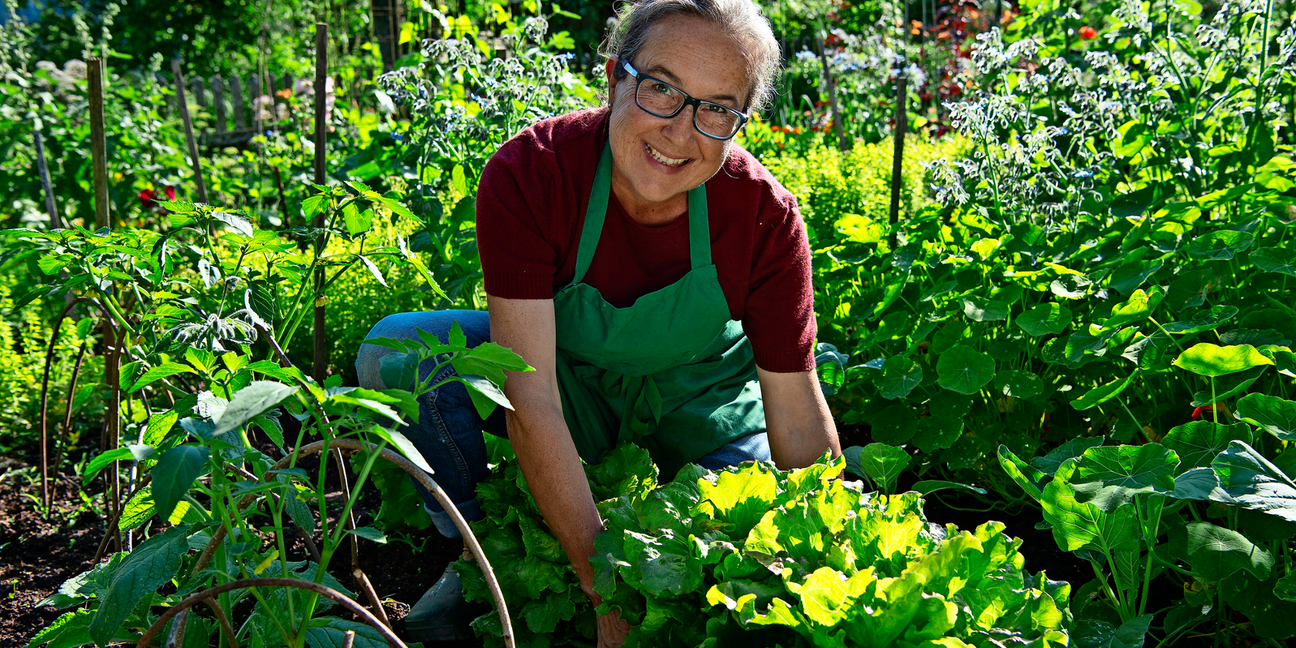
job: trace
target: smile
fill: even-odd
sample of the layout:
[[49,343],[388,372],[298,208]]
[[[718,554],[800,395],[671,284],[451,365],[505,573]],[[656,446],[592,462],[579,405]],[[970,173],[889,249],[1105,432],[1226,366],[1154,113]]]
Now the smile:
[[690,158],[676,159],[667,157],[662,154],[645,142],[645,149],[652,158],[663,165],[671,167],[679,167],[689,162]]

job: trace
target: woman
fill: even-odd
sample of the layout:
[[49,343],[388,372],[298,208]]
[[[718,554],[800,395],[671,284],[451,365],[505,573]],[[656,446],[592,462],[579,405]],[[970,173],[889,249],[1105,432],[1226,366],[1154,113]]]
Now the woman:
[[[589,558],[602,523],[580,465],[625,440],[647,448],[667,478],[689,461],[714,469],[750,460],[771,460],[784,469],[809,465],[827,450],[840,453],[836,432],[816,378],[812,348],[815,333],[808,243],[795,201],[752,156],[731,142],[752,111],[767,102],[781,59],[768,23],[751,0],[645,0],[622,8],[606,44],[609,106],[541,121],[505,144],[483,171],[477,205],[477,230],[489,312],[412,313],[385,318],[370,337],[412,337],[416,327],[443,337],[456,320],[474,345],[489,339],[518,352],[536,371],[509,374],[504,390],[516,410],[478,419],[461,385],[450,385],[426,396],[419,423],[407,432],[468,520],[480,515],[472,488],[486,473],[482,430],[508,437],[544,519],[567,553],[587,595],[598,605]],[[454,638],[459,597],[458,578],[450,569],[406,618],[424,641]],[[362,385],[383,388],[378,369],[382,348],[365,345],[356,364]],[[628,628],[612,614],[599,619],[600,645],[619,646]],[[424,493],[438,529],[449,537],[458,534],[438,505]]]

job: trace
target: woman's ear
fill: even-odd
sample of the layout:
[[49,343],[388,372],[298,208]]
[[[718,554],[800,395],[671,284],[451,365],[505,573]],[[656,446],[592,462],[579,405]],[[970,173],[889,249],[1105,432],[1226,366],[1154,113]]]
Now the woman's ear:
[[608,98],[609,106],[612,105],[615,95],[617,80],[615,77],[615,73],[618,62],[617,57],[609,57],[605,65],[605,71],[608,87]]

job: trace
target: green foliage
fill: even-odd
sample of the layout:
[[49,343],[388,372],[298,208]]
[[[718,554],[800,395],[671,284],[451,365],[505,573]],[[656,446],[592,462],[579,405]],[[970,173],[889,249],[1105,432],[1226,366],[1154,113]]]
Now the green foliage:
[[[1070,586],[1022,571],[1020,542],[1003,535],[1003,525],[992,521],[971,532],[926,523],[919,493],[885,496],[837,480],[846,462],[820,462],[801,470],[779,471],[758,463],[711,473],[691,465],[660,488],[646,451],[622,445],[596,466],[585,467],[607,527],[595,540],[595,588],[605,601],[600,611],[615,610],[633,626],[627,646],[719,646],[739,642],[791,646],[978,646],[992,637],[1028,645],[1064,645]],[[486,519],[473,525],[505,592],[521,645],[549,645],[593,638],[593,611],[555,539],[544,529],[516,464],[506,463],[478,488]],[[479,567],[462,560],[455,566],[465,575],[465,591],[470,600],[490,600]],[[499,621],[493,611],[473,622],[491,646],[499,642]]]

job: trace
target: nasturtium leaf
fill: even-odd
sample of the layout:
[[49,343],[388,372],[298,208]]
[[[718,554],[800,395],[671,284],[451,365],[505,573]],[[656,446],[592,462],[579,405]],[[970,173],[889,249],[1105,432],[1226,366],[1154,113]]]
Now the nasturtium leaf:
[[1092,286],[1092,281],[1083,275],[1078,274],[1067,274],[1054,279],[1049,285],[1050,291],[1055,295],[1063,298],[1076,300],[1084,298],[1088,292],[1089,287]]
[[1186,251],[1189,256],[1209,260],[1231,260],[1236,255],[1248,249],[1254,242],[1254,234],[1232,230],[1216,230],[1195,238],[1188,244]]
[[1131,373],[1122,377],[1098,386],[1091,389],[1072,401],[1072,405],[1075,409],[1083,411],[1091,408],[1119,395],[1133,380],[1135,373]]
[[1091,448],[1101,446],[1105,439],[1102,435],[1091,437],[1080,437],[1070,440],[1041,457],[1036,457],[1031,460],[1030,465],[1050,476],[1054,476],[1062,463],[1068,460],[1078,458]]
[[1259,329],[1244,328],[1227,331],[1220,335],[1220,341],[1225,345],[1232,345],[1249,344],[1258,348],[1268,345],[1277,345],[1284,346],[1292,342],[1283,333],[1274,329]]
[[1009,305],[999,300],[976,296],[965,297],[962,303],[963,313],[970,319],[976,322],[999,321],[1007,319]]
[[1240,372],[1226,375],[1216,379],[1205,389],[1199,390],[1194,392],[1191,404],[1194,407],[1203,407],[1228,400],[1244,392],[1265,373],[1268,365],[1262,365]]
[[1109,512],[1128,503],[1137,495],[1147,493],[1171,493],[1174,488],[1174,473],[1180,462],[1177,455],[1160,444],[1152,443],[1143,445],[1100,446],[1086,450],[1074,467],[1069,479],[1079,502],[1090,502],[1104,511]]
[[968,484],[943,480],[921,480],[913,484],[912,490],[921,493],[925,495],[942,490],[951,489],[956,489],[969,490],[982,495],[987,494],[985,489]]
[[1169,333],[1183,335],[1194,334],[1214,330],[1220,325],[1236,316],[1240,310],[1236,307],[1228,304],[1220,304],[1205,310],[1201,310],[1188,314],[1188,318],[1163,324],[1164,330]]
[[1128,325],[1144,321],[1156,308],[1165,297],[1165,293],[1158,287],[1153,287],[1151,291],[1135,290],[1128,300],[1113,307],[1110,316],[1101,324],[1104,329],[1113,330]]
[[951,447],[958,439],[963,431],[964,423],[963,419],[951,416],[938,414],[918,419],[916,431],[911,440],[912,444],[925,452],[931,452]]
[[1271,462],[1266,459],[1249,445],[1241,441],[1232,441],[1225,451],[1216,456],[1211,465],[1220,480],[1220,490],[1223,496],[1214,493],[1210,499],[1234,503],[1248,509],[1264,512],[1296,523],[1296,482]]
[[[355,648],[386,648],[388,643],[376,629],[368,624],[332,617],[312,618],[306,632],[307,648],[344,648],[349,645]],[[346,636],[348,631],[353,632],[352,643],[348,644]]]
[[1130,620],[1117,627],[1106,621],[1094,618],[1082,619],[1077,622],[1073,635],[1076,648],[1142,648],[1154,615],[1148,614]]
[[1279,579],[1276,583],[1274,589],[1274,596],[1288,602],[1296,602],[1296,572],[1291,572]]
[[297,391],[298,387],[267,381],[252,381],[248,386],[236,392],[228,405],[215,421],[214,435],[220,435],[238,428],[270,408],[276,406],[289,396]]
[[1001,444],[997,450],[997,457],[1001,465],[1013,481],[1019,485],[1033,499],[1038,501],[1042,498],[1043,480],[1045,473],[1025,462],[1018,457],[1005,445]]
[[876,381],[882,397],[893,400],[906,397],[923,380],[923,371],[921,366],[908,356],[893,356],[885,360],[882,366],[882,374]]
[[910,456],[902,449],[882,443],[872,443],[864,447],[855,446],[844,450],[842,454],[846,457],[848,469],[855,473],[869,478],[879,490],[890,492],[900,474],[910,462]]
[[1140,369],[1151,371],[1169,370],[1170,359],[1166,357],[1170,342],[1169,336],[1159,331],[1155,331],[1151,335],[1139,338],[1128,346],[1122,353],[1121,357],[1133,363]]
[[188,527],[174,527],[147,539],[131,551],[112,575],[97,609],[88,626],[89,635],[100,645],[106,645],[111,637],[121,628],[130,614],[144,597],[172,579],[180,568],[183,555],[187,552]]
[[1170,496],[1177,499],[1202,501],[1209,500],[1220,500],[1231,501],[1230,497],[1220,489],[1220,483],[1219,478],[1211,467],[1201,467],[1188,470],[1175,477],[1175,489]]
[[975,394],[993,379],[995,372],[995,361],[988,356],[960,343],[941,354],[937,362],[938,383],[945,388],[963,394]]
[[1249,256],[1252,263],[1257,267],[1266,272],[1282,274],[1296,277],[1296,252],[1271,248],[1263,248],[1252,252]]
[[1216,455],[1228,448],[1230,442],[1235,441],[1252,442],[1252,434],[1249,427],[1243,423],[1227,425],[1217,424],[1211,421],[1194,421],[1189,423],[1172,428],[1163,439],[1164,445],[1177,453],[1181,461],[1180,470],[1210,466]]
[[1273,360],[1265,356],[1250,345],[1242,345],[1221,347],[1210,343],[1199,343],[1186,350],[1174,361],[1174,365],[1196,374],[1212,378],[1246,370],[1257,366],[1273,364]]
[[915,414],[908,404],[902,402],[890,405],[877,414],[873,419],[871,433],[873,439],[879,442],[897,446],[904,444],[914,436],[919,422]]
[[207,448],[195,445],[182,445],[171,449],[162,454],[150,472],[152,476],[152,488],[156,510],[161,518],[169,518],[173,510],[192,486],[195,480],[209,469],[207,461],[209,453]]
[[1014,324],[1031,336],[1038,337],[1050,334],[1059,334],[1065,330],[1070,323],[1072,316],[1070,309],[1065,306],[1052,302],[1036,306],[1028,310],[1014,320]]
[[1261,581],[1268,579],[1274,560],[1273,556],[1238,532],[1206,522],[1195,522],[1187,525],[1187,561],[1200,576],[1209,581],[1218,582],[1238,571],[1244,569]]
[[1095,505],[1077,501],[1073,487],[1060,477],[1045,485],[1040,500],[1044,518],[1052,527],[1053,535],[1059,547],[1066,551],[1075,551],[1086,547],[1109,553],[1117,550],[1137,548],[1140,536],[1138,522],[1132,507],[1118,507],[1107,513]]
[[1044,392],[1045,384],[1037,375],[1029,371],[1021,370],[998,371],[994,381],[995,391],[1004,395],[1016,398],[1029,399],[1039,396]]
[[941,392],[926,403],[932,416],[943,416],[961,419],[967,416],[971,411],[973,400],[967,395],[950,392]]
[[1296,440],[1296,402],[1265,394],[1253,393],[1242,398],[1237,402],[1236,411],[1238,416],[1248,422],[1258,426],[1283,441]]
[[1163,267],[1165,262],[1159,260],[1152,262],[1136,262],[1119,267],[1107,279],[1109,287],[1121,293],[1130,294],[1136,289],[1142,286],[1144,282]]

